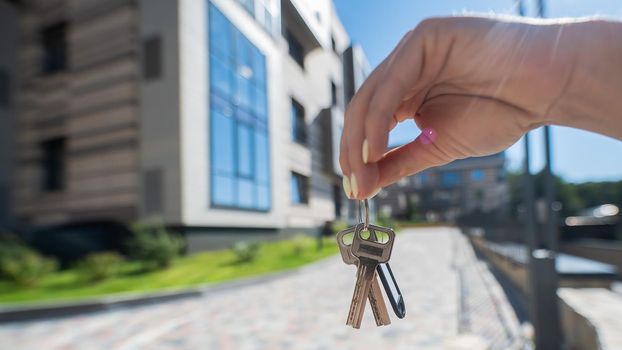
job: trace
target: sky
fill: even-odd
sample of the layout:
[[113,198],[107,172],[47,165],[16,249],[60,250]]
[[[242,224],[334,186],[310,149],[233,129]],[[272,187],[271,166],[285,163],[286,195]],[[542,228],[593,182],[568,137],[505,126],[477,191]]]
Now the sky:
[[[404,34],[423,19],[432,16],[441,16],[454,15],[466,12],[512,14],[518,13],[514,0],[440,0],[436,1],[394,0],[383,1],[363,0],[334,0],[339,15],[353,42],[360,44],[364,49],[372,68],[378,65],[390,52]],[[555,126],[551,128],[553,171],[569,182],[601,181],[622,179],[622,142],[607,137],[576,129]],[[599,15],[622,19],[622,0],[548,0],[545,4],[545,17],[570,17]],[[391,145],[408,143],[420,133],[413,121],[407,121],[397,126],[392,132],[389,141]],[[539,130],[535,130],[530,138],[532,163],[531,167],[534,172],[542,168],[544,163],[543,133]],[[518,170],[524,156],[522,139],[506,151],[509,170]],[[526,15],[536,15],[536,0],[524,0]]]

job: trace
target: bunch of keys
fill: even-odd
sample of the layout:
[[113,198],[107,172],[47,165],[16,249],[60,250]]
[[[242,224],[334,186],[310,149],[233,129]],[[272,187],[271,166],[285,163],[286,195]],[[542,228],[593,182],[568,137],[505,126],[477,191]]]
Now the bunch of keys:
[[[395,236],[393,230],[375,225],[369,224],[369,208],[367,200],[364,200],[365,216],[361,215],[361,206],[359,202],[359,224],[337,233],[337,240],[342,258],[346,264],[357,266],[357,277],[353,296],[346,324],[358,329],[360,327],[364,312],[366,302],[368,299],[377,326],[389,325],[391,322],[377,278],[379,276],[395,313],[400,318],[405,317],[405,304],[398,286],[388,263],[390,257]],[[344,241],[344,237],[350,234],[354,235],[351,244]],[[380,239],[379,232],[382,237],[387,237],[386,243]],[[363,237],[364,232],[368,233]]]

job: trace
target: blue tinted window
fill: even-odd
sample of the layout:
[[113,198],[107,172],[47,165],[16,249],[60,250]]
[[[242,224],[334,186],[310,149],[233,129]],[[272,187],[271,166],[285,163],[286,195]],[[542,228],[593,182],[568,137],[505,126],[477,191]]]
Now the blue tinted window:
[[210,87],[215,91],[221,94],[226,97],[232,95],[233,91],[233,74],[227,65],[223,64],[223,62],[215,56],[211,54],[210,59],[211,59],[210,70]]
[[210,136],[211,156],[210,160],[211,192],[211,203],[216,206],[257,210],[271,210],[271,198],[270,153],[267,119],[268,114],[265,58],[258,49],[239,32],[211,2],[209,8],[209,23],[210,43],[209,47],[210,87]]
[[267,117],[267,104],[265,90],[263,89],[255,89],[254,92],[254,96],[253,111],[257,116],[259,118],[263,120]]
[[242,208],[253,208],[257,207],[255,200],[254,185],[251,180],[237,180],[238,188],[238,206]]
[[257,180],[261,183],[266,184],[270,182],[269,155],[269,149],[268,140],[266,134],[260,131],[256,130],[255,135],[255,171],[257,176]]
[[485,179],[485,175],[484,171],[480,169],[476,169],[471,171],[471,180],[475,182],[480,182],[484,180]]
[[252,0],[238,0],[238,1],[243,7],[246,11],[248,11],[251,16],[254,16],[254,1]]
[[236,96],[236,101],[239,107],[244,109],[248,111],[251,109],[252,101],[252,93],[251,84],[249,80],[242,77],[242,76],[238,75],[237,79]]
[[253,67],[251,55],[252,55],[251,43],[240,33],[236,31],[237,47],[236,57],[239,71],[239,73],[248,79],[252,79],[253,75]]
[[257,188],[257,202],[258,208],[264,210],[269,209],[271,200],[271,198],[269,190],[269,186],[265,185],[258,185]]
[[234,125],[234,120],[230,117],[226,117],[216,109],[212,109],[211,113],[212,119],[212,127],[219,131],[218,133],[214,133],[212,139],[211,146],[213,154],[212,163],[214,170],[219,173],[233,175],[234,171],[233,153],[234,149],[233,139]]
[[233,56],[232,35],[232,26],[231,24],[220,11],[213,9],[213,5],[210,4],[209,19],[209,34],[210,52],[225,61],[227,61]]
[[308,178],[302,175],[295,173],[291,173],[291,199],[292,203],[299,204],[304,204],[308,203]]
[[441,174],[441,182],[443,186],[447,186],[449,187],[458,185],[460,182],[460,174],[456,172],[450,171],[448,171]]
[[252,153],[253,143],[252,134],[250,128],[242,124],[238,124],[237,132],[238,148],[237,154],[238,166],[238,175],[248,178],[252,177]]
[[222,205],[234,206],[235,202],[235,197],[234,193],[235,180],[228,176],[212,175],[212,197],[214,201]]
[[253,46],[251,50],[253,69],[254,74],[253,79],[258,86],[262,86],[265,85],[266,79],[266,71],[265,58],[258,49]]

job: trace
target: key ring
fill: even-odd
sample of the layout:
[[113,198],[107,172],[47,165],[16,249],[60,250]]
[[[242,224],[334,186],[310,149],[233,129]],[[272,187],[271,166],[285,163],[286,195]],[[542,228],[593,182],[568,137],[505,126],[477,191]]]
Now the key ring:
[[[369,206],[368,201],[366,198],[365,200],[359,201],[358,204],[358,219],[359,223],[363,223],[365,230],[369,225]],[[362,212],[364,206],[364,216]]]

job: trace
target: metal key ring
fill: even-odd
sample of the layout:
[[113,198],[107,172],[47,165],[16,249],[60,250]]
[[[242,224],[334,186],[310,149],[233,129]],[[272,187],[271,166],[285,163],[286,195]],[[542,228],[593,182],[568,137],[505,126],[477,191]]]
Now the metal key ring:
[[[366,198],[365,200],[359,201],[358,204],[358,219],[359,223],[363,223],[365,230],[369,225],[369,206],[368,201]],[[364,206],[364,216],[362,212]]]

